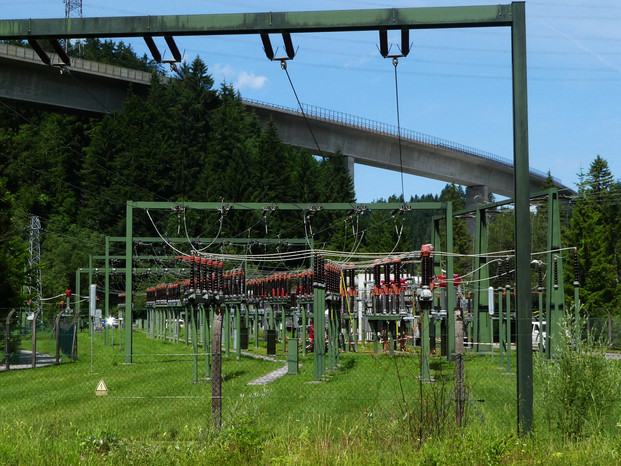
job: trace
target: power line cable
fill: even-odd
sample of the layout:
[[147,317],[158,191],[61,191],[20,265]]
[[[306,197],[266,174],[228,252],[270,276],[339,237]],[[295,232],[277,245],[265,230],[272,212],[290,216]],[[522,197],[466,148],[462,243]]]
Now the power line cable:
[[301,112],[306,123],[310,133],[316,146],[320,156],[323,158],[324,156],[319,146],[319,144],[312,129],[312,128],[301,103],[288,71],[286,61],[282,59],[281,63],[281,67],[285,72]]
[[398,58],[394,57],[392,61],[394,68],[395,90],[396,109],[397,121],[398,146],[399,150],[400,171],[402,194],[402,202],[405,202],[404,187],[403,160],[402,162],[402,143],[400,121],[399,99],[398,82],[398,75],[397,71],[398,63]]

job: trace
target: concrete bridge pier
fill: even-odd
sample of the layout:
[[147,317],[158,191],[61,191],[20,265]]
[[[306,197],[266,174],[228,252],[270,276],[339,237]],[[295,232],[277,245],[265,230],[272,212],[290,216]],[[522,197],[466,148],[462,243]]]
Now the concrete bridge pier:
[[[466,202],[465,207],[470,208],[482,204],[490,202],[490,194],[488,186],[481,185],[466,186]],[[476,229],[476,218],[467,218],[466,222],[469,235],[474,238]]]
[[353,156],[346,155],[345,158],[345,164],[348,172],[351,178],[353,184],[355,180],[354,175],[354,167],[355,165]]
[[472,207],[479,204],[486,203],[490,202],[490,194],[488,186],[482,185],[476,185],[472,186],[466,186],[466,208]]

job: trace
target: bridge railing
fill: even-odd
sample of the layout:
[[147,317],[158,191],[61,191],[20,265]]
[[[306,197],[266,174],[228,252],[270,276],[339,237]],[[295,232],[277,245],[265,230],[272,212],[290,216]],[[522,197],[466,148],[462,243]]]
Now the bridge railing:
[[[302,104],[304,113],[315,118],[339,123],[353,127],[360,128],[380,134],[399,136],[399,129],[397,126],[361,117],[312,105]],[[506,158],[494,154],[423,133],[407,129],[401,128],[400,133],[403,139],[414,141],[437,147],[441,147],[465,153],[469,155],[473,155],[511,167],[513,167],[513,162]],[[275,108],[298,114],[302,113],[298,110],[293,108],[251,99],[243,99],[251,104],[271,108]],[[530,173],[541,178],[547,178],[547,174],[535,169],[530,168]]]

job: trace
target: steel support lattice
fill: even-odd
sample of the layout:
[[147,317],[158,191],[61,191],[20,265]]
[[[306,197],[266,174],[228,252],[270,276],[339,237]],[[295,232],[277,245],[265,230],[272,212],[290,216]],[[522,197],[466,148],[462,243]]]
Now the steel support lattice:
[[30,296],[34,305],[33,312],[38,312],[42,310],[42,288],[41,271],[39,266],[41,262],[40,245],[40,236],[41,224],[38,216],[32,215],[30,223],[29,246],[29,269],[31,276],[31,285],[28,287]]
[[82,18],[82,0],[64,0],[65,6],[65,18]]

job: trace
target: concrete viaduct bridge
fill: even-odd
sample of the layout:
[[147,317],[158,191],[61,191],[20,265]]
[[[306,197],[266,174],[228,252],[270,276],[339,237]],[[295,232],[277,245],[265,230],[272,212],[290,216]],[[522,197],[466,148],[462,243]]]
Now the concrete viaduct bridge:
[[[7,101],[63,111],[96,114],[110,113],[120,109],[130,86],[136,94],[146,96],[152,75],[140,71],[74,58],[68,69],[55,54],[50,54],[53,64],[58,63],[63,66],[44,65],[32,49],[0,43],[0,99]],[[402,141],[403,171],[410,174],[466,186],[467,198],[471,200],[478,194],[486,199],[488,191],[503,196],[513,197],[513,162],[492,154],[415,132],[402,129],[401,137]],[[305,111],[323,153],[331,154],[340,149],[346,156],[352,178],[354,163],[392,170],[400,171],[397,128],[392,126],[346,114],[306,105]],[[317,148],[301,112],[260,102],[245,100],[246,106],[254,111],[262,122],[274,119],[283,142],[298,148],[304,148],[316,153]],[[538,192],[547,175],[530,169],[529,180],[529,192]],[[557,182],[559,188],[567,187]]]

